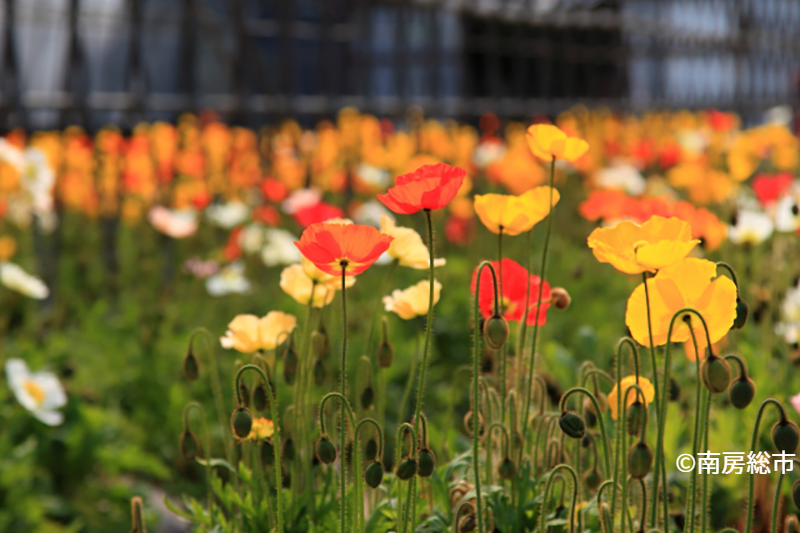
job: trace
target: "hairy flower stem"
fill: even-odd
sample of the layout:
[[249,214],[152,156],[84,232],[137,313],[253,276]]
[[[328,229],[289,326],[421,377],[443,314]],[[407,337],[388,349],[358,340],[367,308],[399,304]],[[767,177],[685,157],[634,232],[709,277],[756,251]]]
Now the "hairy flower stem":
[[[755,452],[762,418],[767,406],[771,404],[778,409],[781,421],[786,421],[786,414],[784,408],[780,402],[773,398],[767,398],[761,404],[758,411],[752,434],[750,451]],[[754,469],[749,474],[748,499],[747,515],[746,522],[745,533],[752,533],[754,506]]]
[[430,251],[429,280],[429,303],[427,317],[423,355],[417,392],[415,415],[413,420],[415,431],[418,434],[420,430],[420,415],[424,398],[426,372],[428,367],[428,361],[430,349],[433,317],[434,297],[434,243],[433,238],[434,234],[431,217],[431,210],[425,209],[426,218],[428,233],[428,243]]
[[206,472],[206,480],[208,499],[208,509],[212,530],[214,525],[213,496],[211,481],[211,463],[210,465],[211,454],[210,439],[207,427],[204,408],[197,401],[192,401],[187,404],[183,411],[183,423],[185,431],[190,428],[189,419],[189,414],[192,408],[199,411],[203,434],[204,446],[204,464]]
[[[534,374],[541,307],[545,279],[548,251],[550,238],[552,231],[553,209],[553,195],[555,164],[556,160],[554,155],[551,162],[550,173],[549,208],[547,228],[543,248],[539,287],[537,299],[536,312],[533,333],[531,353],[528,374],[525,408],[523,421],[524,427],[523,442],[527,442],[529,427],[530,408],[532,392],[533,374]],[[518,464],[522,464],[522,450],[521,448]]]
[[543,492],[542,508],[540,512],[540,519],[539,532],[543,533],[547,533],[547,525],[546,521],[547,515],[547,505],[554,478],[562,470],[566,470],[570,474],[572,485],[572,501],[569,510],[569,533],[574,533],[574,524],[575,510],[577,502],[577,496],[578,478],[573,468],[566,464],[560,464],[553,469],[548,477],[544,493]]
[[346,357],[347,349],[347,324],[346,301],[346,271],[347,263],[343,261],[342,268],[341,282],[342,300],[342,346],[340,388],[341,399],[340,416],[340,519],[340,533],[346,533],[346,517],[347,513],[346,488],[347,471],[346,460],[346,438],[347,432],[346,417],[346,407],[350,408],[346,400],[347,389],[346,385],[347,379]]
[[[652,329],[651,309],[648,282],[648,274],[646,271],[642,273],[642,277],[645,290],[649,344],[651,359],[654,395],[654,405],[657,418],[661,416],[658,371],[656,355]],[[656,450],[655,454],[651,512],[650,523],[651,527],[655,527],[658,519],[658,507],[659,467],[663,461],[663,438],[662,425],[657,422],[658,431],[656,438]],[[666,502],[666,492],[667,482],[665,468],[664,471],[663,481],[664,499]],[[664,515],[664,526],[663,528],[666,532],[666,522],[669,518]],[[669,387],[665,377],[665,389]]]
[[[694,347],[697,378],[696,391],[695,420],[695,424],[693,437],[692,456],[697,457],[702,441],[703,422],[702,420],[703,388],[701,378],[701,373],[700,356],[694,331],[691,327],[691,320],[689,316],[685,315],[684,320],[689,327]],[[689,533],[693,532],[695,528],[695,519],[697,495],[697,481],[696,479],[698,467],[692,470],[690,478],[690,488],[688,492],[686,517],[688,524],[688,529]]]
[[[626,518],[628,518],[627,491],[629,482],[630,481],[627,470],[627,461],[622,459],[622,467],[621,478],[622,482],[621,497],[621,508],[623,512],[621,514],[621,530],[626,532]],[[628,401],[631,391],[635,391],[637,400],[641,397],[643,400],[645,397],[643,392],[638,384],[633,384],[624,390],[625,399],[622,404],[623,407],[622,416],[623,425],[627,419],[628,405]],[[620,435],[622,439],[621,444],[623,451],[627,449],[627,431],[623,430]],[[647,426],[646,420],[642,425],[640,437],[640,442],[645,442],[646,426]],[[631,526],[633,525],[631,519]]]
[[[516,359],[516,370],[514,374],[514,390],[520,393],[522,389],[523,363],[523,356],[526,346],[527,326],[527,322],[529,310],[531,290],[531,276],[528,275],[526,286],[526,294],[523,315],[518,328],[517,343],[515,355]],[[527,232],[527,243],[526,247],[527,259],[527,268],[529,275],[532,271],[533,267],[532,241],[533,243],[533,231],[532,229]],[[523,419],[522,424],[528,424]]]
[[[473,358],[473,389],[472,394],[473,398],[472,413],[472,436],[473,440],[472,447],[473,470],[475,478],[477,529],[478,533],[485,533],[485,527],[483,516],[479,459],[480,443],[480,393],[479,389],[480,363],[479,351],[481,334],[479,324],[479,304],[478,299],[481,276],[484,268],[488,268],[492,275],[495,300],[495,313],[499,311],[499,297],[496,273],[490,262],[484,261],[478,267],[475,287],[473,325],[474,329]],[[526,422],[526,431],[528,425]]]
[[[614,484],[612,488],[611,517],[615,516],[618,488],[620,484],[618,481],[618,473],[622,452],[622,443],[624,436],[624,429],[625,420],[624,417],[617,421],[615,428],[617,434],[614,443],[614,467],[613,476]],[[616,386],[621,388],[623,370],[624,366],[622,356],[622,347],[628,345],[633,354],[633,359],[636,365],[636,374],[638,377],[638,353],[635,342],[629,337],[624,337],[617,343],[616,371],[617,377]],[[620,389],[617,395],[617,411],[618,417],[622,415],[623,411],[622,403],[623,399],[623,395]]]
[[280,443],[281,443],[280,426],[277,401],[272,385],[264,371],[259,366],[248,364],[243,366],[237,371],[234,381],[234,385],[239,407],[245,404],[241,392],[241,380],[244,373],[249,370],[257,372],[265,384],[269,397],[270,409],[273,422],[274,431],[273,436],[273,445],[276,497],[276,513],[277,529],[278,533],[284,533],[283,506],[283,500],[282,477]]
[[[312,523],[316,523],[316,508],[312,485],[311,458],[313,454],[312,441],[307,435],[309,427],[302,422],[307,420],[307,406],[308,402],[307,393],[310,387],[309,379],[311,366],[311,347],[313,304],[317,281],[312,281],[311,292],[307,306],[301,346],[297,383],[295,389],[294,403],[297,414],[297,419],[295,425],[297,435],[296,438],[300,445],[300,461],[295,461],[295,472],[292,477],[294,488],[299,492],[302,485],[305,495],[305,500],[309,506],[309,513]],[[300,483],[300,472],[302,468],[304,483]]]

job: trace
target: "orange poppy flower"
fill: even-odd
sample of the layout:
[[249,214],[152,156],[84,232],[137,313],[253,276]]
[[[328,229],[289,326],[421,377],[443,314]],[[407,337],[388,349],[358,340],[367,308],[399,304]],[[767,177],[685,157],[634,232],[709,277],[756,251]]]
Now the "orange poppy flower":
[[327,223],[323,222],[310,225],[302,234],[300,240],[294,243],[303,255],[321,270],[331,275],[341,276],[343,268],[349,276],[354,276],[363,272],[373,264],[383,253],[387,251],[394,237],[380,233],[376,228],[363,225]]
[[394,187],[390,188],[386,194],[376,196],[386,207],[399,214],[412,214],[424,209],[429,210],[442,208],[454,198],[460,189],[466,174],[463,169],[440,163],[435,165],[424,165],[412,173],[402,175],[397,177]]

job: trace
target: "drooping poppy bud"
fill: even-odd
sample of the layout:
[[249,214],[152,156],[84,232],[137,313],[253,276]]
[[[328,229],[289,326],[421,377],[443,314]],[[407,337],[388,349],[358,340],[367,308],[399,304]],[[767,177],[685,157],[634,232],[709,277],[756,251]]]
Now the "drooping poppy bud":
[[187,428],[182,432],[179,444],[180,452],[184,459],[188,461],[194,461],[197,456],[198,448],[199,447],[197,439],[193,432]]
[[516,464],[506,455],[501,461],[498,466],[498,474],[501,479],[506,480],[511,480],[514,476],[516,472]]
[[596,467],[595,467],[585,472],[583,476],[583,480],[586,486],[590,491],[596,491],[602,481],[600,474]]
[[261,461],[264,466],[270,466],[274,465],[274,447],[271,441],[265,439],[262,443],[260,447]]
[[283,370],[285,382],[289,385],[293,385],[295,381],[297,373],[299,359],[296,351],[294,347],[292,342],[284,353],[283,358],[284,367]]
[[559,426],[566,435],[572,438],[578,439],[582,439],[585,434],[585,423],[582,417],[574,411],[566,411],[561,414],[559,421]]
[[406,481],[412,478],[417,472],[417,463],[414,458],[407,457],[402,459],[398,465],[396,470],[396,474],[397,478],[401,480]]
[[182,364],[183,374],[187,381],[195,381],[199,376],[199,361],[191,348],[184,356]]
[[291,462],[295,459],[295,455],[296,455],[294,442],[292,437],[288,436],[283,442],[282,451],[282,461]]
[[625,425],[626,431],[628,435],[635,436],[639,435],[642,427],[646,422],[647,416],[647,412],[646,407],[643,402],[637,400],[627,407]]
[[435,454],[428,448],[424,448],[417,453],[417,463],[418,465],[417,472],[420,477],[426,478],[431,476],[435,470],[436,462]]
[[374,390],[371,385],[369,385],[363,389],[360,395],[360,400],[362,409],[367,410],[372,406],[374,399]]
[[586,427],[590,428],[594,428],[597,424],[597,419],[596,412],[592,403],[589,398],[585,398],[583,405],[583,410]]
[[320,461],[325,464],[330,464],[334,463],[337,457],[337,451],[335,446],[327,435],[321,435],[316,444],[316,454]]
[[564,288],[560,287],[556,287],[551,289],[551,299],[553,304],[555,308],[560,310],[564,310],[568,308],[571,302],[571,298],[568,292]]
[[291,487],[291,471],[285,463],[281,462],[281,463],[282,488],[287,489]]
[[374,438],[370,438],[365,445],[365,449],[364,453],[366,461],[371,461],[376,459],[378,451],[378,446],[376,441]]
[[383,478],[384,470],[383,464],[379,461],[374,461],[368,465],[365,471],[364,478],[367,485],[375,490],[381,483]]
[[254,409],[258,412],[262,412],[269,408],[269,399],[266,385],[262,382],[257,384],[252,393],[252,404]]
[[[468,411],[465,415],[463,419],[463,424],[466,432],[469,436],[473,436],[473,416],[472,411]],[[483,418],[479,412],[478,419],[478,424],[479,436],[483,436],[485,427],[484,429]]]
[[730,368],[726,361],[722,358],[715,355],[710,355],[704,359],[701,369],[701,374],[703,382],[710,392],[717,394],[725,391],[728,387],[730,383]]
[[777,450],[789,454],[794,454],[797,448],[800,437],[797,426],[794,422],[787,420],[780,420],[773,426],[772,433],[773,442]]
[[487,345],[494,350],[500,349],[505,343],[509,334],[509,330],[507,322],[503,316],[495,315],[485,321],[483,332]]
[[753,399],[755,394],[755,383],[746,376],[742,376],[732,382],[729,393],[731,404],[738,409],[744,409],[749,406]]
[[392,366],[394,357],[394,350],[389,338],[389,332],[388,319],[385,315],[382,319],[381,330],[381,340],[377,350],[376,358],[380,367],[383,368],[388,368]]
[[643,442],[638,442],[630,448],[628,455],[628,471],[632,478],[637,479],[643,479],[650,471],[653,459],[653,453],[649,446]]
[[681,390],[680,386],[678,382],[674,377],[670,376],[670,380],[668,386],[668,400],[673,402],[677,402],[680,398]]
[[746,323],[748,317],[749,311],[749,307],[745,300],[737,296],[736,305],[736,316],[733,324],[732,329],[739,329],[743,328]]
[[244,439],[248,437],[252,429],[253,419],[249,410],[245,407],[239,407],[234,412],[231,418],[231,423],[234,435],[240,439]]
[[320,358],[326,358],[330,352],[330,340],[326,329],[323,323],[321,323],[316,331],[312,333],[312,343],[314,354]]
[[476,518],[474,514],[466,514],[459,519],[458,526],[458,533],[471,533],[477,529],[477,522]]
[[313,372],[313,376],[315,385],[319,387],[323,386],[325,382],[327,373],[325,365],[322,359],[317,358],[314,363]]

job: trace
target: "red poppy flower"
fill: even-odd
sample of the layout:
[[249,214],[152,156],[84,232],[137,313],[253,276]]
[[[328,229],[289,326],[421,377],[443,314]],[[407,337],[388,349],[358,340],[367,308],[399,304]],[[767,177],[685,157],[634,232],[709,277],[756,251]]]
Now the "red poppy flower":
[[294,243],[303,255],[320,269],[329,274],[336,276],[341,276],[343,267],[348,276],[354,276],[363,272],[373,264],[389,247],[394,238],[381,233],[376,229],[370,226],[351,224],[327,223],[317,223],[306,228],[300,239]]
[[762,205],[767,205],[776,201],[790,188],[793,181],[792,175],[788,172],[783,172],[774,175],[764,174],[760,174],[755,177],[752,184],[753,191]]
[[386,194],[376,196],[386,207],[398,214],[412,214],[424,209],[432,210],[441,208],[448,204],[455,196],[460,188],[466,175],[465,170],[442,163],[432,165],[423,165],[414,172],[397,177],[394,187],[390,188]]
[[294,217],[298,223],[303,227],[307,227],[314,224],[337,218],[344,218],[344,213],[340,208],[323,202],[319,202],[311,206],[301,208],[294,213]]
[[202,191],[197,193],[192,197],[191,202],[194,208],[201,211],[205,209],[209,205],[213,199],[212,195],[206,191]]
[[260,187],[265,198],[272,202],[278,203],[285,199],[288,193],[285,185],[280,181],[273,177],[267,177],[261,182]]
[[264,223],[274,227],[280,225],[280,215],[274,207],[270,205],[257,206],[253,211],[252,217],[253,221]]
[[475,226],[474,219],[457,217],[450,215],[445,222],[444,233],[446,238],[449,242],[459,246],[466,246],[470,244],[474,238],[475,230]]
[[230,233],[227,242],[223,249],[223,256],[226,262],[232,262],[240,258],[242,254],[241,247],[239,241],[240,235],[243,229],[243,226],[236,226]]
[[627,217],[635,208],[636,200],[622,191],[614,189],[593,190],[590,194],[588,198],[579,205],[578,211],[581,216],[590,221],[596,221],[601,220],[612,221]]
[[[528,310],[527,325],[533,325],[536,320],[536,311],[537,299],[541,280],[539,276],[528,274],[527,270],[514,260],[504,258],[502,262],[502,293],[505,318],[510,321],[521,321],[524,314],[528,279],[530,277],[531,290],[528,302]],[[478,298],[479,308],[484,317],[490,317],[494,311],[494,292],[491,272],[485,271],[481,276],[480,292]],[[550,305],[551,292],[549,284],[545,280],[542,294],[542,307],[539,316],[539,327],[546,323],[546,313]],[[473,274],[471,285],[472,294],[475,292],[477,277],[477,267]],[[500,285],[498,262],[491,262],[498,276],[498,290]]]

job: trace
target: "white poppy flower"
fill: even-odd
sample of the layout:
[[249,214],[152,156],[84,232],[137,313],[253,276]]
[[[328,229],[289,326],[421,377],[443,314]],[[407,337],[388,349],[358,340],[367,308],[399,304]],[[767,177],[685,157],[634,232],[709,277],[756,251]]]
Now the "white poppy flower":
[[646,182],[639,171],[634,167],[625,163],[619,163],[612,166],[600,170],[595,173],[594,178],[597,185],[602,188],[611,189],[616,189],[624,191],[630,195],[637,196],[645,192]]
[[390,184],[390,175],[388,170],[365,163],[361,162],[356,168],[355,173],[362,182],[376,188],[383,190],[387,188]]
[[729,240],[735,244],[748,244],[753,245],[761,243],[770,237],[773,232],[774,227],[772,221],[769,216],[762,212],[750,211],[739,211],[736,217],[736,225],[729,226],[728,235]]
[[269,228],[264,231],[264,245],[261,250],[261,256],[265,265],[269,267],[298,263],[302,260],[302,255],[294,243],[298,239],[292,234],[286,230],[275,228]]
[[241,224],[250,218],[250,209],[247,205],[240,201],[231,201],[231,202],[209,206],[206,210],[207,219],[217,226],[226,229],[231,229]]
[[775,227],[778,232],[793,232],[800,229],[800,202],[795,194],[791,194],[783,197],[776,203],[774,209]]
[[21,174],[24,170],[26,162],[24,152],[6,139],[4,138],[0,138],[0,161],[7,163],[13,167]]
[[392,217],[392,213],[381,203],[374,200],[370,200],[357,207],[353,212],[353,219],[357,224],[368,225],[379,229],[381,225],[381,218],[384,216]]
[[312,207],[321,201],[322,196],[319,190],[312,188],[306,189],[299,189],[291,193],[291,194],[281,205],[283,212],[287,214],[292,215],[303,208]]
[[19,359],[12,358],[7,361],[5,367],[9,387],[13,392],[18,402],[46,425],[55,426],[60,425],[63,421],[63,414],[57,410],[66,404],[67,398],[62,386],[58,379],[54,374],[47,372],[31,373],[25,362]]
[[43,300],[49,296],[49,290],[45,283],[40,279],[25,272],[20,266],[10,262],[0,263],[0,282],[8,288],[31,298]]
[[796,323],[788,323],[780,322],[775,325],[775,333],[780,337],[788,344],[792,345],[797,344],[800,339],[800,324]]
[[480,143],[475,149],[473,155],[473,163],[480,168],[485,168],[491,164],[503,158],[506,152],[506,148],[503,142],[499,140],[488,140]]
[[153,206],[148,213],[148,219],[155,228],[160,232],[175,239],[180,239],[188,237],[194,234],[198,228],[198,222],[196,213],[193,209],[173,210],[167,208],[163,206]]
[[213,296],[222,296],[235,293],[244,294],[251,290],[251,282],[244,276],[245,264],[239,260],[223,268],[216,274],[206,279],[206,288],[209,294]]
[[238,241],[243,251],[249,254],[253,254],[261,249],[265,239],[265,225],[258,223],[246,225],[239,234]]

